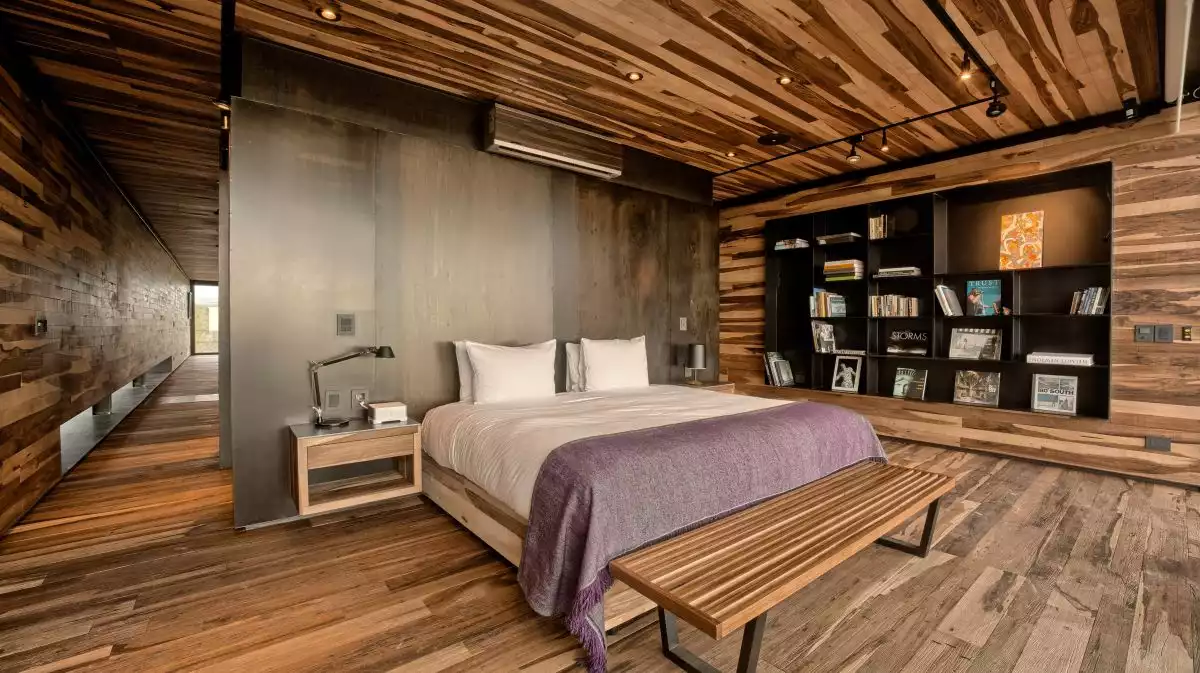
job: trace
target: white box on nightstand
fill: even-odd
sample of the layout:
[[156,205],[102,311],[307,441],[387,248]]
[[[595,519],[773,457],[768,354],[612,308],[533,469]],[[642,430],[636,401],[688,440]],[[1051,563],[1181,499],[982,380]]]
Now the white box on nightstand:
[[407,407],[405,403],[401,402],[381,402],[368,404],[368,420],[374,424],[379,424],[400,421],[405,421],[407,418]]

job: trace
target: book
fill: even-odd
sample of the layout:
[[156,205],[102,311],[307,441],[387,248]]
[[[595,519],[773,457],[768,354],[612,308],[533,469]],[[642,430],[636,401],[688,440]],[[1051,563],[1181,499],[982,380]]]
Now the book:
[[886,350],[888,354],[920,355],[924,356],[929,354],[930,333],[925,330],[903,329],[894,329],[888,334]]
[[869,217],[869,239],[876,240],[886,238],[891,235],[891,218],[885,213]]
[[836,349],[836,344],[833,326],[829,323],[814,320],[811,324],[813,335],[814,351],[818,353],[833,353]]
[[945,315],[950,316],[963,316],[963,311],[956,294],[952,289],[945,285],[937,285],[934,290],[935,297],[938,301]]
[[1078,377],[1072,376],[1041,374],[1035,374],[1033,378],[1032,400],[1031,408],[1035,411],[1068,415],[1075,415],[1076,411],[1078,387]]
[[831,234],[816,237],[819,245],[828,245],[852,242],[860,238],[860,234],[852,232],[845,232],[847,233]]
[[924,400],[926,382],[928,371],[909,368],[897,368],[893,390],[893,397],[921,400]]
[[1075,315],[1103,315],[1105,311],[1110,292],[1108,288],[1100,287],[1090,287],[1075,292],[1072,297],[1071,307],[1069,313]]
[[1094,366],[1094,356],[1090,354],[1066,353],[1033,352],[1026,355],[1026,362],[1033,364],[1040,364],[1074,366]]
[[999,329],[952,328],[948,357],[952,359],[976,359],[999,360],[1001,355],[1002,333]]
[[864,278],[864,265],[860,260],[850,259],[848,260],[842,260],[826,261],[823,266],[823,272],[827,281],[853,280]]
[[1042,262],[1044,211],[1027,212],[1003,215],[1001,219],[1001,232],[999,266],[1001,270],[1032,268],[1041,268]]
[[993,316],[1002,314],[1001,295],[1001,283],[999,279],[980,280],[966,281],[966,314],[974,316]]
[[831,317],[846,317],[846,306],[844,297],[835,293],[828,292],[820,288],[814,288],[814,293],[810,300],[810,317],[824,318]]
[[769,384],[773,386],[781,385],[778,382],[775,364],[780,361],[786,362],[781,353],[777,352],[766,352],[763,357],[766,376]]
[[999,402],[1000,384],[1001,373],[997,372],[984,372],[965,370],[956,371],[953,399],[954,403],[997,407]]
[[795,382],[789,361],[785,359],[776,359],[771,364],[774,375],[775,383],[774,385],[782,387],[791,387],[795,385]]
[[918,267],[910,266],[894,267],[880,268],[874,275],[875,278],[910,277],[921,276],[921,271]]
[[860,376],[862,363],[862,358],[857,356],[838,356],[835,360],[833,378],[831,389],[835,391],[857,393],[859,389]]
[[800,238],[796,238],[792,239],[784,239],[777,241],[774,245],[774,250],[780,250],[801,249],[810,247],[807,240]]

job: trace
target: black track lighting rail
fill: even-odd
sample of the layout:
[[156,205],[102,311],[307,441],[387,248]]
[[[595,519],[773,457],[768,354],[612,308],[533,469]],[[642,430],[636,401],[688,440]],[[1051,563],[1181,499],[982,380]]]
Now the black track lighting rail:
[[854,133],[850,135],[800,148],[777,156],[761,160],[715,174],[714,177],[718,177],[744,171],[790,157],[810,152],[822,148],[844,143],[854,143],[861,144],[872,134],[881,133],[887,130],[921,121],[992,101],[991,97],[982,98],[918,116],[905,119],[864,131]]
[[[990,91],[989,96],[918,116],[909,118],[832,140],[819,143],[721,172],[716,173],[714,178],[744,171],[787,158],[833,145],[849,142],[856,146],[862,143],[865,138],[875,133],[881,133],[886,142],[886,130],[939,116],[984,103],[989,103],[988,117],[997,117],[1007,109],[1000,100],[1001,96],[1007,95],[1009,91],[955,23],[940,0],[924,0],[925,4],[962,50],[964,55],[964,69],[974,66],[986,78]],[[763,137],[773,136],[786,137],[778,133],[772,133]],[[782,143],[763,143],[777,145]]]

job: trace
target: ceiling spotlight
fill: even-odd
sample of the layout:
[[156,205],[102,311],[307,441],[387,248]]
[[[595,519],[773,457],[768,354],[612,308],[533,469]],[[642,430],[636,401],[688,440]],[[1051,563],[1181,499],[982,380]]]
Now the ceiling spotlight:
[[780,75],[776,80],[778,84],[785,86],[791,84],[793,80],[790,76],[786,75]]
[[997,95],[993,97],[986,111],[986,115],[991,118],[995,118],[999,117],[1005,113],[1007,109],[1007,105]]
[[959,74],[960,80],[966,80],[970,79],[972,75],[971,64],[969,56],[970,55],[964,54]]
[[761,145],[768,146],[774,146],[786,144],[791,142],[791,137],[787,134],[779,132],[770,132],[758,138],[757,142]]
[[881,144],[879,149],[883,152],[889,152],[890,148],[887,137],[887,129],[885,128],[882,132]]
[[625,74],[625,78],[632,82],[636,82],[640,81],[644,78],[644,74],[640,72],[636,71],[631,71]]
[[336,22],[341,20],[341,12],[335,5],[321,5],[316,10],[316,14],[322,19],[331,22]]
[[732,150],[725,152],[725,156],[729,158],[733,158],[736,157],[736,152]]
[[857,151],[857,147],[858,141],[856,140],[851,142],[851,149],[849,153],[846,158],[848,162],[852,163],[856,163],[860,161],[861,157]]
[[219,110],[226,111],[230,111],[231,107],[229,102],[220,99],[216,99],[212,102]]

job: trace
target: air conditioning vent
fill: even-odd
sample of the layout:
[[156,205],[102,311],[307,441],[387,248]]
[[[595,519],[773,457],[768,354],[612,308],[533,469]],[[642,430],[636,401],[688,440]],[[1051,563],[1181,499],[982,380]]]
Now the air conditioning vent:
[[623,173],[623,147],[597,135],[501,105],[494,105],[490,111],[487,133],[484,144],[486,151],[607,179],[614,179]]

